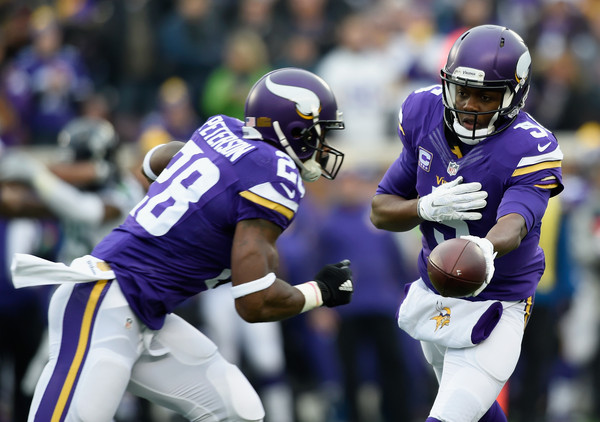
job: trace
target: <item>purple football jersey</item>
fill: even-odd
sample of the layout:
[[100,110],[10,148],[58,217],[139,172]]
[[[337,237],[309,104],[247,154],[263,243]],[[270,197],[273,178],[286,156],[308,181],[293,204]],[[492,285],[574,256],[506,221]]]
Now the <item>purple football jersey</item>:
[[561,163],[563,155],[553,134],[538,123],[527,113],[521,111],[511,126],[498,134],[487,138],[475,146],[462,145],[452,148],[447,141],[444,132],[443,108],[440,84],[414,91],[405,101],[399,114],[398,134],[403,144],[402,152],[385,174],[377,190],[377,194],[392,194],[411,199],[431,193],[433,189],[460,176],[464,177],[464,183],[480,181],[483,190],[488,193],[487,206],[481,210],[482,219],[474,221],[453,220],[442,223],[425,221],[420,224],[423,247],[419,257],[419,274],[430,288],[435,290],[427,277],[426,260],[431,250],[443,240],[469,234],[484,237],[500,217],[512,213],[518,213],[525,219],[528,232],[518,248],[495,260],[495,274],[489,286],[475,299],[521,300],[533,295],[545,267],[544,255],[539,243],[541,220],[550,197],[562,191]]
[[288,155],[264,141],[243,139],[242,121],[217,114],[197,130],[150,187],[146,196],[130,213],[126,221],[96,246],[91,254],[109,262],[130,305],[149,328],[158,329],[163,325],[165,315],[191,296],[230,280],[231,247],[236,225],[241,220],[258,218],[270,221],[285,230],[293,219],[305,190],[296,165]]

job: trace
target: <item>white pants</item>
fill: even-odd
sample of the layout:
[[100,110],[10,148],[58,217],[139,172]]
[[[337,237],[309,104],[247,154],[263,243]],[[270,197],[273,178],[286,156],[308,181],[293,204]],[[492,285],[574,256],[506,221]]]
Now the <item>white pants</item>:
[[217,422],[232,422],[263,421],[264,411],[258,395],[240,370],[222,357],[214,343],[195,328],[176,315],[169,314],[163,327],[157,331],[150,330],[136,317],[128,305],[116,281],[101,281],[79,284],[66,283],[60,286],[53,296],[49,311],[49,335],[50,359],[37,385],[28,421],[111,422],[125,390],[172,410],[192,421]]
[[199,310],[201,318],[204,322],[203,332],[218,345],[220,352],[228,361],[237,365],[242,364],[242,355],[246,358],[251,370],[256,377],[255,382],[267,414],[267,420],[278,422],[292,422],[294,418],[292,391],[285,379],[286,363],[280,322],[247,323],[237,313],[231,291],[231,284],[225,284],[203,293],[199,296]]
[[525,302],[510,303],[504,302],[504,311],[498,324],[487,339],[473,347],[461,348],[448,348],[429,342],[420,342],[426,359],[432,366],[439,384],[438,392],[429,415],[445,422],[476,422],[484,415],[494,402],[515,368],[519,358],[526,319],[529,309]]

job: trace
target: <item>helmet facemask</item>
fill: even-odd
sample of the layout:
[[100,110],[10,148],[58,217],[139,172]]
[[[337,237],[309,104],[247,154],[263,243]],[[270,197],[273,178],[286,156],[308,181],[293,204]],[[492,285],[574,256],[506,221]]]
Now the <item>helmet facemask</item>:
[[[460,140],[469,145],[475,145],[490,136],[499,133],[507,128],[513,122],[523,105],[527,94],[525,93],[520,103],[515,105],[513,101],[517,92],[513,89],[511,81],[483,81],[458,77],[448,75],[443,69],[441,73],[443,92],[443,101],[445,109],[444,117],[447,125],[457,136]],[[489,90],[503,90],[503,95],[501,103],[498,109],[487,111],[469,111],[461,110],[456,107],[456,90],[458,86]],[[459,115],[474,115],[473,129],[468,129],[460,124]],[[477,129],[478,118],[489,115],[492,114],[487,127]],[[516,90],[518,90],[522,87],[518,84]]]
[[317,110],[313,114],[313,124],[309,127],[301,129],[292,130],[292,135],[297,142],[293,143],[304,153],[308,151],[313,151],[308,159],[301,160],[281,129],[278,121],[273,122],[273,127],[279,139],[279,142],[301,170],[301,176],[305,181],[310,182],[316,181],[321,176],[332,181],[337,175],[343,162],[344,154],[340,151],[327,144],[325,139],[327,131],[334,130],[344,130],[344,123],[341,116],[341,112],[338,112],[337,120],[319,120]]

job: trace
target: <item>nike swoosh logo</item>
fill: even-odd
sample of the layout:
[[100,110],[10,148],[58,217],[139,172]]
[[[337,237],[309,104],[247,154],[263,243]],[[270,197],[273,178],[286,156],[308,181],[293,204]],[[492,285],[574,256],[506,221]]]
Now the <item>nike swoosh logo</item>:
[[543,146],[538,144],[538,146],[537,147],[539,152],[544,152],[551,144],[551,142],[546,143],[548,144],[543,145]]
[[281,183],[280,184],[280,185],[285,191],[290,199],[293,199],[295,196],[295,191],[288,188],[285,184]]
[[337,288],[341,291],[353,291],[353,286],[351,281],[350,280],[347,280],[342,284]]

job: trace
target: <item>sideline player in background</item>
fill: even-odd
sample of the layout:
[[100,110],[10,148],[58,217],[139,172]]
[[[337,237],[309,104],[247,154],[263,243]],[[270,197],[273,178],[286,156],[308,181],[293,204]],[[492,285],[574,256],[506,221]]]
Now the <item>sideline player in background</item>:
[[344,127],[333,93],[325,82],[310,72],[286,67],[267,74],[253,86],[246,101],[246,122],[222,115],[210,117],[185,144],[176,141],[150,150],[142,170],[153,182],[146,197],[130,212],[127,220],[96,245],[91,254],[74,260],[70,267],[38,259],[30,255],[16,255],[13,264],[13,282],[18,286],[53,283],[60,284],[52,299],[49,312],[50,340],[50,360],[36,388],[29,421],[67,420],[110,421],[125,390],[171,409],[192,421],[262,421],[265,412],[256,393],[239,369],[226,361],[206,336],[171,312],[186,299],[223,283],[231,282],[237,312],[248,322],[281,320],[322,305],[333,306],[348,304],[352,294],[352,276],[348,261],[326,266],[310,281],[293,287],[275,276],[278,264],[276,240],[292,221],[305,191],[303,181],[316,181],[321,175],[335,179],[344,154],[326,145],[326,132]]
[[[425,358],[432,365],[439,383],[439,389],[427,422],[507,421],[496,399],[517,364],[525,325],[531,309],[534,292],[545,267],[544,253],[538,245],[541,223],[549,198],[563,190],[561,171],[562,153],[554,136],[522,110],[528,93],[531,59],[527,46],[515,32],[501,26],[483,25],[468,30],[457,39],[441,72],[442,84],[417,90],[406,99],[399,114],[398,133],[404,147],[400,156],[390,167],[380,183],[372,203],[371,219],[376,227],[394,231],[406,231],[420,224],[424,245],[419,258],[420,279],[412,284],[399,312],[399,326],[421,342]],[[437,293],[428,278],[426,264],[430,251],[443,240],[463,236],[477,243],[486,257],[487,281],[471,298],[444,298]]]
[[10,150],[0,158],[0,180],[10,180],[26,183],[37,203],[24,194],[20,199],[7,204],[4,200],[0,200],[0,205],[11,208],[15,214],[26,217],[53,216],[59,220],[64,236],[57,259],[68,264],[74,259],[87,253],[114,228],[123,222],[130,209],[144,197],[144,189],[129,170],[120,168],[117,157],[121,144],[113,124],[103,118],[77,117],[64,126],[58,135],[55,159],[47,165],[25,150]]
[[[74,118],[62,128],[58,135],[56,148],[47,163],[38,159],[34,149],[8,147],[0,157],[0,215],[7,219],[0,219],[0,249],[3,253],[0,262],[0,268],[6,269],[0,277],[1,290],[0,312],[6,325],[0,324],[0,331],[17,329],[19,336],[12,336],[15,340],[7,343],[3,349],[14,351],[16,382],[14,393],[17,399],[25,395],[29,401],[18,400],[13,409],[13,421],[26,421],[35,385],[47,360],[48,350],[46,330],[46,318],[51,286],[14,291],[10,275],[10,263],[14,252],[29,253],[67,263],[80,256],[89,253],[94,246],[114,228],[123,222],[130,209],[144,197],[144,189],[128,169],[121,169],[116,158],[121,144],[113,126],[107,119],[87,117]],[[28,320],[28,330],[23,330],[13,323],[17,320]],[[31,350],[35,341],[37,350]]]

